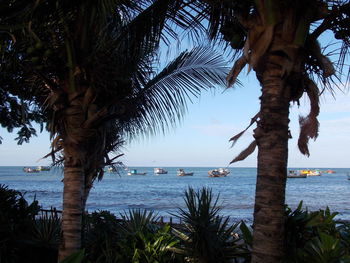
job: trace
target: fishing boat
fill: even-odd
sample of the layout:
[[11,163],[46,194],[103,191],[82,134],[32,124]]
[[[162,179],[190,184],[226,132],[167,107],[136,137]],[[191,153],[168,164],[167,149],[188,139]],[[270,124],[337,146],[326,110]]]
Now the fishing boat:
[[329,174],[333,174],[336,172],[333,170],[329,169],[321,172],[324,173]]
[[289,175],[288,173],[287,178],[307,178],[307,174],[301,174],[300,171],[290,170],[289,171]]
[[231,172],[228,169],[224,168],[220,168],[216,169],[208,171],[209,177],[225,177]]
[[50,167],[48,166],[38,166],[36,169],[36,170],[41,171],[50,171]]
[[37,173],[40,171],[34,168],[28,167],[24,167],[23,170],[24,172],[29,173]]
[[299,173],[301,175],[305,175],[309,177],[310,176],[321,176],[321,172],[318,170],[312,170],[306,169],[304,170],[300,170]]
[[154,174],[166,174],[169,172],[167,171],[162,168],[154,168]]
[[177,172],[177,176],[193,176],[194,173],[192,172],[187,173],[183,170],[185,169],[178,169]]
[[304,170],[303,174],[305,174],[306,173],[308,177],[311,176],[320,176],[321,174],[322,173],[318,170],[308,170],[305,172]]
[[140,173],[135,169],[130,170],[127,174],[128,175],[146,175],[146,172]]

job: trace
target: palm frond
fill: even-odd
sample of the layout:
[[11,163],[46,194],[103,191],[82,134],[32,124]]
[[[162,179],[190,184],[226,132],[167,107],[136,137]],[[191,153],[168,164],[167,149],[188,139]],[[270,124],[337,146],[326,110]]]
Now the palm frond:
[[164,129],[174,125],[183,115],[186,111],[186,102],[191,101],[191,97],[198,97],[201,91],[209,89],[218,85],[225,86],[225,80],[228,70],[223,59],[210,48],[206,47],[198,47],[189,52],[184,52],[166,67],[143,87],[132,99],[132,105],[135,104],[140,114],[135,117],[137,127],[133,127],[133,131],[137,133],[146,131],[155,132],[160,128],[163,132]]

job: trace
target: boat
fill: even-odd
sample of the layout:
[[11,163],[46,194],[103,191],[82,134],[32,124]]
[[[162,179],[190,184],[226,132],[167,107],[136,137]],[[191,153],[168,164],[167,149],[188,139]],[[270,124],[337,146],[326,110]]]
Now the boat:
[[38,166],[36,169],[36,170],[41,171],[50,171],[50,167],[48,166]]
[[24,172],[29,173],[37,173],[40,171],[34,168],[28,167],[24,167],[23,170]]
[[289,171],[289,175],[288,173],[287,178],[307,178],[307,174],[301,174],[300,171],[290,170]]
[[177,172],[177,176],[193,176],[194,173],[192,172],[187,173],[183,170],[185,169],[178,169]]
[[169,172],[167,171],[162,168],[154,168],[154,174],[166,174]]
[[216,169],[208,171],[209,177],[225,177],[231,172],[228,169],[224,168],[220,168]]
[[304,170],[300,170],[299,173],[300,175],[313,176],[321,176],[321,172],[318,170],[312,170],[306,169]]
[[128,175],[146,175],[146,172],[140,173],[136,171],[138,170],[135,169],[130,170],[127,174]]
[[309,176],[321,176],[321,172],[318,170],[313,170],[309,171],[310,172],[306,175]]

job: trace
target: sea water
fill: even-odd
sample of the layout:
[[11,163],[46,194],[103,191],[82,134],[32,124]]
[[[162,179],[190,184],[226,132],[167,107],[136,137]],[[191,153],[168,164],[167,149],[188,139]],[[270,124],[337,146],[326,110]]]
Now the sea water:
[[[208,178],[208,171],[215,167],[181,167],[187,172],[194,172],[193,176],[178,177],[175,171],[180,167],[161,167],[167,170],[167,174],[154,175],[152,167],[129,167],[140,172],[146,172],[146,175],[138,175],[128,176],[126,171],[115,173],[106,172],[102,181],[95,182],[87,203],[87,210],[91,212],[97,210],[108,210],[118,215],[130,209],[136,208],[154,210],[158,215],[166,218],[184,208],[184,191],[190,187],[197,189],[207,187],[211,188],[215,196],[219,195],[218,203],[221,209],[220,214],[224,216],[229,216],[233,220],[244,220],[251,221],[253,216],[256,175],[256,168],[229,168],[230,173],[227,177],[217,178]],[[350,180],[347,180],[347,174],[350,169],[332,169],[336,173],[304,178],[287,178],[286,197],[286,203],[294,209],[303,199],[304,208],[307,207],[310,211],[324,209],[328,206],[331,210],[339,212],[338,219],[350,220],[350,209],[348,200],[350,195]],[[47,172],[31,173],[22,172],[23,167],[4,167],[0,168],[0,183],[24,193],[27,200],[31,201],[35,198],[44,209],[55,208],[62,209],[63,174],[61,168],[54,168]]]

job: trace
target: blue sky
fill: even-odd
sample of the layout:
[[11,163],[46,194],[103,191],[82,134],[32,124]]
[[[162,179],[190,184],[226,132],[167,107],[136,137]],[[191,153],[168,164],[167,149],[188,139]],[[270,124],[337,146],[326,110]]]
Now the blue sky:
[[[188,111],[183,120],[175,129],[171,130],[164,135],[160,134],[151,137],[141,138],[127,144],[124,149],[125,156],[121,160],[128,166],[150,166],[154,167],[171,166],[179,167],[194,166],[227,166],[231,160],[253,141],[252,129],[248,130],[232,149],[229,138],[246,128],[253,116],[258,112],[260,105],[259,99],[260,93],[260,87],[253,72],[247,74],[245,69],[239,77],[243,85],[226,90],[221,88],[203,93],[198,99],[193,99],[193,104],[188,104]],[[322,168],[350,168],[349,154],[350,148],[350,98],[349,85],[342,91],[334,88],[335,98],[326,90],[320,99],[321,112],[319,118],[320,125],[319,136],[316,141],[309,141],[310,157],[303,156],[299,151],[297,145],[297,140],[299,132],[299,126],[298,121],[299,115],[308,115],[309,103],[305,95],[300,99],[300,107],[291,104],[290,113],[290,128],[293,138],[289,140],[289,167]],[[45,132],[32,139],[30,143],[18,146],[14,140],[17,134],[8,134],[6,130],[0,128],[0,136],[4,138],[3,144],[0,145],[0,166],[14,165],[25,166],[50,165],[50,159],[41,160],[50,150],[50,144],[49,135]],[[256,167],[256,152],[245,160],[231,165],[231,167]],[[332,37],[327,32],[323,37],[322,42],[327,43]],[[168,54],[163,56],[169,58]],[[163,64],[167,63],[164,59]]]
[[[144,138],[140,138],[125,145],[123,161],[127,166],[174,166],[178,167],[195,166],[227,166],[234,157],[253,140],[251,128],[232,149],[228,139],[246,127],[259,108],[260,87],[255,78],[254,73],[247,75],[245,71],[240,78],[243,83],[243,87],[238,86],[229,90],[218,89],[214,92],[210,91],[202,94],[200,98],[193,100],[193,104],[189,104],[188,112],[181,123],[175,129],[171,130],[164,135],[160,135]],[[298,116],[308,114],[308,98],[302,97],[299,109],[296,104],[291,106],[290,123],[290,128],[293,138],[289,142],[289,167],[334,167],[350,167],[349,159],[350,143],[350,97],[348,92],[341,92],[336,90],[336,95],[334,99],[328,91],[321,97],[320,130],[319,136],[316,141],[310,141],[310,157],[303,156],[297,149],[297,139],[299,131]],[[50,159],[40,160],[43,156],[49,152],[50,141],[47,133],[42,133],[32,139],[30,143],[18,146],[14,140],[16,134],[9,134],[2,128],[0,133],[4,140],[0,148],[0,166],[12,165],[27,166],[45,165],[50,163]],[[251,156],[241,162],[231,165],[231,167],[256,167],[256,152]]]

